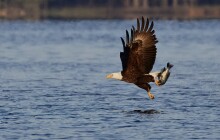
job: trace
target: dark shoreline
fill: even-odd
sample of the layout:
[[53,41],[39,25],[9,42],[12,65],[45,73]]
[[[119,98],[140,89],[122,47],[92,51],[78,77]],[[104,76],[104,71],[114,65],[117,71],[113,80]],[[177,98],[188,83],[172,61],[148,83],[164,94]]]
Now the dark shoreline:
[[37,4],[32,4],[25,7],[21,7],[14,5],[9,5],[6,7],[0,7],[0,19],[17,20],[15,19],[26,20],[33,20],[56,19],[62,20],[83,19],[89,19],[89,20],[93,19],[97,20],[98,19],[102,20],[107,19],[134,19],[143,16],[155,19],[163,19],[168,20],[172,19],[177,20],[189,20],[212,19],[220,19],[220,5],[201,5],[203,6],[197,5],[185,5],[183,6],[179,5],[171,7],[167,6],[166,7],[162,6],[146,8],[144,7],[138,8],[140,7],[119,7],[97,6],[91,6],[93,7],[85,6],[73,6],[57,8],[58,7],[48,7],[40,5],[41,3]]
[[[110,20],[108,21],[116,20],[114,21],[121,20],[134,20],[137,18],[53,18],[31,19],[7,19],[3,18],[5,19],[0,19],[0,22],[9,21],[28,21],[33,22],[50,21],[87,21],[85,20],[95,21],[99,20],[102,21],[106,21]],[[176,19],[168,18],[170,19],[160,18],[149,18],[155,20],[173,21],[198,21],[211,20],[209,21],[214,20],[220,20],[220,18],[201,18],[197,19],[199,18],[191,19]],[[142,17],[140,16],[136,17],[138,18]],[[146,15],[145,17],[147,17]]]

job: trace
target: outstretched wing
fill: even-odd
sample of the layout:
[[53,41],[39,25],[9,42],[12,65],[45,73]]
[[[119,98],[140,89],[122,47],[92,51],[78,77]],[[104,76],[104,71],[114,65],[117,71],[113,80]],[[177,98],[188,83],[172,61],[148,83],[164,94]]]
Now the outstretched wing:
[[144,18],[142,16],[142,21],[141,25],[139,19],[137,19],[137,28],[136,30],[134,26],[132,26],[131,33],[130,32],[131,36],[130,38],[129,35],[128,31],[126,31],[126,42],[121,38],[124,50],[124,51],[120,53],[120,57],[122,62],[122,69],[123,67],[122,73],[123,77],[127,77],[130,75],[129,79],[130,78],[134,79],[140,76],[140,75],[147,74],[151,71],[155,62],[157,49],[155,45],[158,42],[155,35],[154,36],[155,30],[154,32],[153,27],[154,25],[152,21],[149,27],[149,21],[147,18],[146,23]]

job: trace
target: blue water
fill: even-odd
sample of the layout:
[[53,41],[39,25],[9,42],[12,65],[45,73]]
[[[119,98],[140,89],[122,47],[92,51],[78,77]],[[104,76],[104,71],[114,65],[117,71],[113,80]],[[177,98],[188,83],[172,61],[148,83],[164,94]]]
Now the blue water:
[[204,139],[215,140],[220,139],[220,45],[220,20],[178,21],[155,20],[155,26],[156,34],[159,41],[157,45],[158,52],[154,70],[159,70],[169,62],[174,64],[170,78],[164,86],[158,87],[152,83],[152,92],[155,96],[155,100],[149,100],[145,91],[133,85],[118,81],[105,79],[106,74],[122,70],[119,53],[123,49],[119,38],[125,36],[125,30],[130,29],[131,25],[136,24],[134,20],[91,20],[80,21],[0,21],[0,139],[42,140],[47,139],[127,139],[131,140],[138,139]]

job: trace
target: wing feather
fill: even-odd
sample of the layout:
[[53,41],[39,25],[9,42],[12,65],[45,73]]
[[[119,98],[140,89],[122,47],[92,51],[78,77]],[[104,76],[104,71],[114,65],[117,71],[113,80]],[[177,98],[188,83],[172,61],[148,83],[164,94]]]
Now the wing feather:
[[133,29],[131,29],[131,35],[130,42],[133,42],[134,36]]
[[149,20],[148,17],[145,25],[144,32],[146,32],[148,28],[149,24]]
[[126,43],[129,44],[129,34],[127,30],[126,31]]
[[152,21],[150,26],[147,32],[148,33],[150,33],[152,31],[154,24],[154,22]]
[[145,20],[143,16],[142,19],[141,31],[143,31],[145,27]]
[[138,17],[137,19],[137,32],[141,31],[140,30],[140,23]]

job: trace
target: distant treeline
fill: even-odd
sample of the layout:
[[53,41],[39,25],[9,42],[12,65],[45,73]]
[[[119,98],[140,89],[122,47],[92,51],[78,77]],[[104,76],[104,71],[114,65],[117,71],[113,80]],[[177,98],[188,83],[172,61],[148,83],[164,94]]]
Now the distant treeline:
[[0,18],[5,19],[46,19],[50,18],[61,19],[95,19],[124,18],[135,18],[138,16],[145,15],[149,17],[168,19],[191,19],[214,18],[220,18],[220,0],[0,0]]
[[[91,5],[92,4],[96,6],[108,6],[110,4],[114,3],[114,6],[123,6],[123,4],[126,0],[45,0],[48,1],[48,6],[51,7],[58,7],[81,6]],[[177,2],[181,5],[185,3],[185,2],[187,3],[191,1],[192,1],[198,5],[202,6],[203,5],[218,5],[220,4],[220,0],[177,0]],[[158,5],[162,5],[160,4],[164,2],[162,1],[167,1],[168,3],[172,3],[173,0],[134,0],[137,1],[148,1],[149,5],[151,6]],[[133,0],[127,0],[130,3],[134,3]]]

